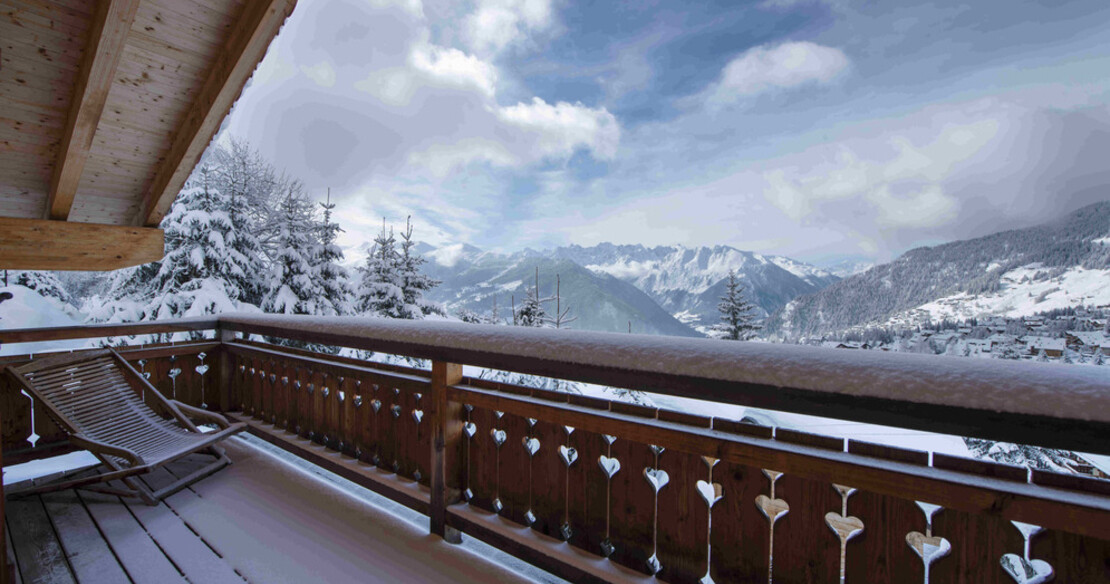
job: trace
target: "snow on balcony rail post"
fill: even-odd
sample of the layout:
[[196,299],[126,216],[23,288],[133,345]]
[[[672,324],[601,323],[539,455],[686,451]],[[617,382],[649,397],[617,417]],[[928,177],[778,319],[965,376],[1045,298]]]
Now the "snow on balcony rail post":
[[431,463],[430,529],[433,534],[441,536],[450,543],[461,543],[461,533],[446,525],[446,506],[461,500],[461,483],[459,476],[463,442],[462,404],[447,400],[448,387],[462,382],[462,365],[434,360],[432,364],[431,397],[433,428]]
[[217,365],[215,389],[219,393],[209,402],[211,406],[218,411],[224,412],[232,409],[235,402],[232,395],[233,379],[233,361],[225,345],[235,339],[235,332],[219,326],[216,330],[216,340],[221,344],[215,361]]

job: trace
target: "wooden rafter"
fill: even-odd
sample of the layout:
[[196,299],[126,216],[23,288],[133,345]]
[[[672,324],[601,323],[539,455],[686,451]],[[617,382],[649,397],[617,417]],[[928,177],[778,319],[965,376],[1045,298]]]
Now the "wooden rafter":
[[203,153],[284,22],[296,6],[296,0],[254,0],[246,3],[232,33],[212,68],[191,109],[175,133],[175,137],[166,157],[156,171],[150,188],[144,195],[134,224],[153,226],[158,225]]
[[65,270],[112,270],[147,263],[161,259],[164,253],[164,231],[156,228],[110,225],[30,219],[0,218],[0,269]]
[[91,30],[75,86],[63,140],[57,155],[44,216],[49,219],[67,220],[69,216],[85,164],[88,158],[98,124],[104,109],[127,38],[141,0],[100,0]]

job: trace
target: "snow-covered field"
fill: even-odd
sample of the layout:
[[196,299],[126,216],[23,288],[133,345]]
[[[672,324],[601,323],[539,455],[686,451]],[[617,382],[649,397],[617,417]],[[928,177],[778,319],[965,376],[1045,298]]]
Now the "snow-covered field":
[[916,325],[926,319],[937,321],[942,319],[959,320],[989,316],[1018,317],[1029,316],[1039,312],[1084,305],[1105,306],[1110,305],[1110,270],[1094,270],[1077,267],[1069,269],[1057,277],[1037,279],[1037,274],[1043,270],[1036,266],[1025,266],[1003,274],[1001,291],[976,295],[962,293],[942,298],[896,315],[881,326],[906,327]]

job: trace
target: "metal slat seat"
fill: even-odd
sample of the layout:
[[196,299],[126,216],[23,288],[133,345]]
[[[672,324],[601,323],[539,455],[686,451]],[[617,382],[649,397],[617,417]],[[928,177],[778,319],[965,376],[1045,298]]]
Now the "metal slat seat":
[[[69,434],[70,441],[76,446],[91,451],[108,469],[100,475],[56,482],[11,492],[16,495],[79,487],[139,497],[149,504],[155,504],[162,498],[218,470],[231,462],[217,443],[246,428],[244,423],[231,424],[222,416],[167,399],[111,348],[38,359],[20,367],[8,366],[7,372],[20,382],[55,422]],[[133,477],[195,452],[209,454],[215,459],[212,463],[158,491],[152,491]],[[128,488],[123,490],[90,485],[121,479]],[[200,431],[190,418],[215,425],[220,429],[208,433]]]

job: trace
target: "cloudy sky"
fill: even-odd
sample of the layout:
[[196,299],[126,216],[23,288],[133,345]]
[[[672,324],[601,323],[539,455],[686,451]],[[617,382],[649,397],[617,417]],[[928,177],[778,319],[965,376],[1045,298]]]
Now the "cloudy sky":
[[371,238],[382,217],[396,223],[413,214],[419,238],[434,244],[465,243],[503,251],[597,242],[731,246],[822,263],[845,257],[890,258],[912,247],[1030,225],[1110,196],[1110,8],[1106,0],[1037,2],[1019,0],[955,2],[820,0],[573,2],[569,0],[301,0],[227,122],[224,135],[245,139],[321,198],[328,187],[339,204],[348,247]]

